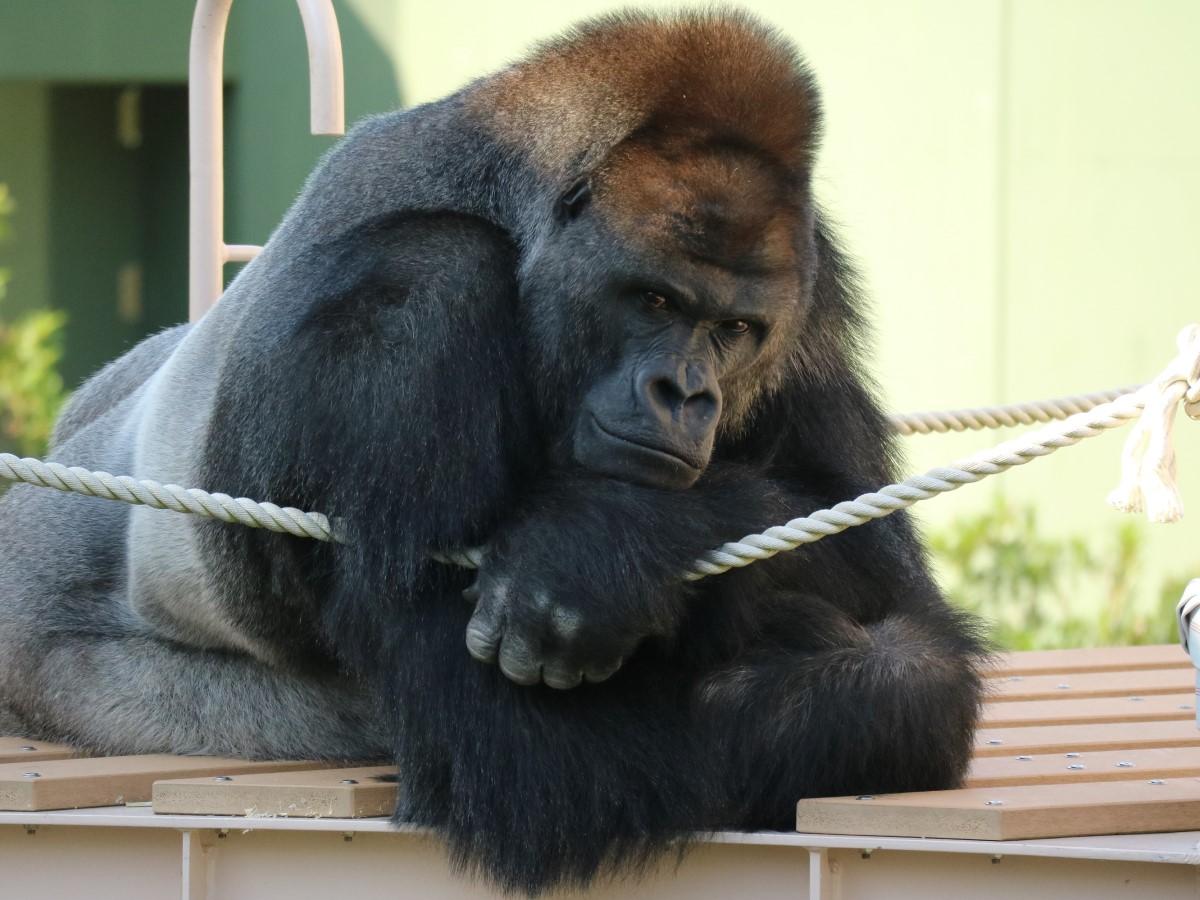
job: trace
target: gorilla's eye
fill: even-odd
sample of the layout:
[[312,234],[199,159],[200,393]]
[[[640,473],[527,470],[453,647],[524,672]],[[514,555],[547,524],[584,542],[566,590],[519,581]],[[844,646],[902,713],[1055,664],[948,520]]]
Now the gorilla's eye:
[[560,198],[559,205],[560,218],[568,221],[577,217],[590,200],[591,192],[590,182],[585,178],[581,178]]
[[654,310],[663,310],[669,307],[670,303],[666,297],[654,291],[645,291],[642,296],[645,305]]
[[745,335],[752,329],[750,323],[744,320],[730,320],[721,323],[722,329],[728,333],[735,335]]

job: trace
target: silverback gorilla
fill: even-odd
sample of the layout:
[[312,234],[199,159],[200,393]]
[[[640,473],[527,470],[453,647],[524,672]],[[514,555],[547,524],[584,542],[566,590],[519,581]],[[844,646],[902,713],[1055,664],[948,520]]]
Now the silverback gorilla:
[[[2,499],[0,521],[0,718],[5,729],[109,752],[396,760],[400,785],[399,817],[445,836],[454,863],[507,889],[535,893],[638,867],[688,834],[714,829],[790,829],[801,796],[946,788],[961,781],[977,713],[981,644],[972,624],[939,596],[912,525],[902,513],[734,573],[686,585],[679,576],[691,559],[724,541],[870,490],[892,478],[890,433],[858,370],[861,325],[852,277],[810,195],[820,110],[812,80],[789,43],[745,14],[715,11],[659,16],[625,13],[584,24],[518,63],[439,102],[365,121],[328,154],[271,240],[203,321],[152,336],[81,387],[56,425],[54,460],[323,511],[340,521],[346,542],[335,546],[18,485]],[[478,574],[433,561],[430,556],[479,543],[490,548]]]

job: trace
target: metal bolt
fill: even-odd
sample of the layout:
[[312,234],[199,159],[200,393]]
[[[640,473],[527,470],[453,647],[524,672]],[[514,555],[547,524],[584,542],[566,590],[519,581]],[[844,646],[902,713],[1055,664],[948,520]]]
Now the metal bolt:
[[1069,752],[1065,754],[1065,758],[1077,758],[1081,755],[1077,752]]
[[229,782],[233,781],[233,776],[221,775],[219,776],[215,776],[213,780],[217,782]]
[[1061,683],[1056,686],[1058,690],[1065,690],[1070,689],[1070,685],[1065,683]]
[[25,772],[21,777],[28,779],[36,779],[41,777],[41,773],[37,772]]
[[985,742],[989,745],[1000,745],[1004,742],[999,739],[990,739]]
[[1068,770],[1082,770],[1086,768],[1083,764],[1074,763],[1076,764],[1069,764],[1067,767]]
[[986,800],[985,803],[986,806],[1002,806],[1005,801],[992,799],[993,800]]
[[1017,760],[1022,761],[1032,761],[1032,756],[1025,755],[1021,755],[1016,757]]
[[1000,863],[1002,859],[1002,855],[996,854],[991,857],[991,864],[995,865]]
[[218,839],[226,839],[229,834],[229,829],[219,829],[217,832]]
[[1153,785],[1161,785],[1165,783],[1162,779],[1151,779],[1146,783]]
[[354,838],[354,832],[343,832],[343,838],[344,842],[352,842]]
[[856,799],[860,801],[868,801],[876,798],[872,795],[859,795]]
[[871,859],[873,851],[872,849],[863,849],[860,853],[860,857],[865,860]]
[[37,750],[36,746],[25,745],[27,746],[22,746],[18,749],[23,752],[33,752]]
[[1135,763],[1128,761],[1119,761],[1116,765],[1116,767],[1125,768],[1129,768],[1134,767]]
[[354,785],[358,784],[358,780],[346,778],[340,781],[341,784],[350,785]]

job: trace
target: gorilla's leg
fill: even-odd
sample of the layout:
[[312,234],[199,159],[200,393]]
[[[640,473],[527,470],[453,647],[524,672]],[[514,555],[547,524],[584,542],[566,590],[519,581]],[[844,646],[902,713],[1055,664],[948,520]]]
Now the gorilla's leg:
[[872,624],[858,625],[839,613],[820,623],[807,649],[788,649],[780,645],[750,652],[707,679],[698,689],[697,703],[714,747],[720,747],[730,818],[723,827],[794,829],[796,800],[805,797],[944,789],[959,786],[969,760],[981,690],[979,674],[980,648],[969,621],[947,607],[890,615]]
[[288,668],[272,666],[236,651],[198,649],[156,637],[127,602],[122,542],[109,536],[122,534],[129,509],[118,504],[17,485],[0,502],[0,611],[0,708],[19,720],[6,724],[30,737],[62,741],[108,753],[180,752],[265,757],[378,758],[385,755],[381,720],[370,694],[326,666],[300,661]]
[[283,672],[236,652],[197,650],[151,637],[44,631],[0,638],[0,687],[8,701],[21,711],[21,735],[64,742],[109,754],[168,752],[256,758],[343,759],[350,760],[381,759],[390,755],[377,704],[358,684],[331,673]]

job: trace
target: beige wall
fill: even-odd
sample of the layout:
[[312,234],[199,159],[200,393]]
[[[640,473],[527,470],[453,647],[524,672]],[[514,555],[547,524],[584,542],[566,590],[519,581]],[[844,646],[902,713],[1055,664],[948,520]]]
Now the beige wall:
[[[904,0],[762,0],[745,4],[792,36],[807,55],[825,89],[827,132],[818,192],[860,262],[874,301],[877,332],[875,370],[890,408],[907,409],[979,404],[1100,389],[1150,377],[1170,355],[1177,328],[1200,317],[1200,7],[1194,0]],[[396,48],[407,103],[436,98],[518,56],[529,44],[586,15],[624,4],[599,2],[404,0],[389,15],[368,21],[380,41]],[[1011,497],[1038,502],[1045,528],[1061,532],[1110,533],[1121,519],[1103,501],[1116,476],[1121,437],[1109,435],[997,480]],[[1152,529],[1149,546],[1161,574],[1200,571],[1200,422],[1180,424],[1181,475],[1194,512],[1182,525]],[[929,467],[986,445],[992,436],[911,438],[908,445],[911,466]],[[987,501],[988,487],[974,487],[922,507],[925,520],[938,525]]]

